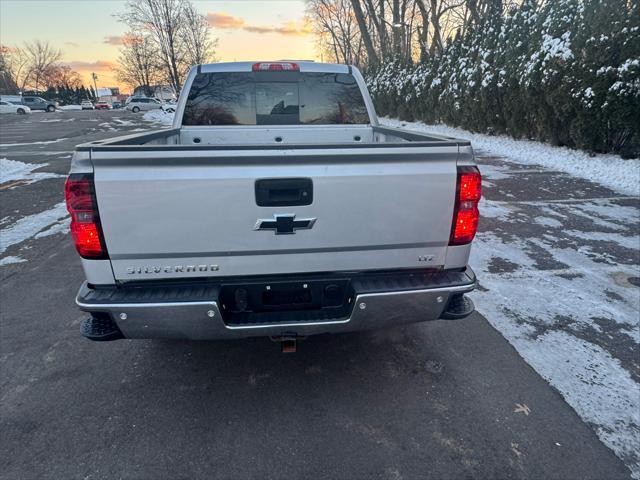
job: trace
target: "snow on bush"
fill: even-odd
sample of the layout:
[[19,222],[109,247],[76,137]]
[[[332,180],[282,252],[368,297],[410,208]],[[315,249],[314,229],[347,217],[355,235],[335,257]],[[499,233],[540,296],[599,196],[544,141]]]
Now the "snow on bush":
[[503,133],[513,137],[538,140],[593,152],[616,153],[629,157],[640,156],[640,3],[620,0],[558,0],[550,2],[524,0],[519,4],[515,4],[503,15],[487,15],[485,23],[451,40],[442,56],[434,56],[419,64],[388,63],[367,75],[367,83],[379,113],[411,121],[420,120],[429,124],[442,123],[481,133]]
[[556,147],[533,141],[512,139],[505,136],[491,136],[483,134],[472,133],[467,131],[442,125],[427,125],[420,123],[409,123],[392,119],[384,118],[380,120],[386,125],[470,140],[475,149],[488,153],[508,158],[519,163],[542,166],[563,172],[598,183],[620,193],[631,195],[640,195],[640,160],[634,159],[625,160],[616,155],[606,154],[600,154],[592,156],[584,152],[569,149],[565,147]]

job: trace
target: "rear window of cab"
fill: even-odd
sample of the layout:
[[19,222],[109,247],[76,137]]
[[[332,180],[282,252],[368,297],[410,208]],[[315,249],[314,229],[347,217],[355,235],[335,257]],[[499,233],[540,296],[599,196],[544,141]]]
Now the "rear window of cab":
[[320,125],[343,124],[369,124],[369,118],[365,103],[355,79],[352,74],[303,72],[218,72],[216,73],[200,73],[195,78],[189,92],[182,121],[184,126],[229,125]]

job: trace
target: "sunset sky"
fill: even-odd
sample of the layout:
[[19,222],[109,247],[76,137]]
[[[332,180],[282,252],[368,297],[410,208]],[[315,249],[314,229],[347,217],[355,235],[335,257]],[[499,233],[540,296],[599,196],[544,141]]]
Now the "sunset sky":
[[[125,11],[125,2],[117,0],[0,0],[0,44],[12,46],[36,39],[45,40],[63,51],[63,61],[80,73],[88,86],[91,71],[98,74],[98,87],[119,86],[111,67],[118,56],[119,42],[127,27],[113,16]],[[291,59],[315,59],[317,55],[314,38],[304,21],[305,5],[303,0],[282,0],[276,1],[260,0],[210,1],[198,0],[193,2],[201,13],[205,14],[211,27],[212,37],[219,39],[215,57],[220,61]]]

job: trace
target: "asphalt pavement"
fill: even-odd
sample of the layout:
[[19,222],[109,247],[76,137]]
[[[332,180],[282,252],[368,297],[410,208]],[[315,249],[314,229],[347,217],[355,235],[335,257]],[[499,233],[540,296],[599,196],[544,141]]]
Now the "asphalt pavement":
[[[0,365],[1,369],[0,426],[0,479],[311,478],[374,478],[395,479],[434,478],[610,479],[629,478],[629,471],[555,390],[522,359],[513,347],[479,314],[458,322],[436,321],[374,332],[312,337],[299,344],[298,353],[285,355],[267,339],[216,342],[130,341],[92,343],[79,336],[79,325],[85,316],[72,301],[84,275],[68,234],[55,233],[39,237],[33,236],[8,247],[0,257],[13,257],[22,261],[0,266]],[[141,116],[121,111],[87,111],[0,117],[0,157],[44,167],[35,171],[66,174],[74,144],[159,126],[142,121]],[[25,218],[50,209],[63,200],[63,176],[0,185],[0,227],[3,231]]]

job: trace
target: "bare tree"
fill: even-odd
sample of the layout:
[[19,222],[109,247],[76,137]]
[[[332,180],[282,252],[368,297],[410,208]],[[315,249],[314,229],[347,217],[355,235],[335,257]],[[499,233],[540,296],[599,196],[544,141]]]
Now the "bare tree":
[[78,88],[82,86],[82,80],[78,72],[74,70],[68,65],[58,65],[54,64],[43,73],[42,82],[44,87],[57,86],[59,85],[74,88]]
[[430,27],[430,19],[427,5],[424,0],[416,0],[416,4],[419,10],[421,19],[421,24],[417,31],[417,40],[419,45],[420,57],[420,61],[425,61],[427,58],[429,49],[428,47]]
[[366,58],[362,41],[356,20],[351,9],[350,0],[310,0],[307,11],[309,18],[315,27],[315,31],[318,36],[319,45],[322,52],[329,60],[341,63],[362,65]]
[[143,86],[146,90],[146,94],[150,96],[152,92],[150,87],[160,81],[161,75],[161,67],[158,61],[158,51],[152,39],[149,35],[137,35],[130,32],[123,37],[123,45],[120,51],[115,70],[118,80],[124,83],[134,89],[139,86]]
[[[442,55],[448,39],[474,22],[474,15],[478,15],[479,21],[487,15],[487,5],[502,0],[347,0],[308,0],[312,14],[310,16],[323,51],[339,61],[349,61],[349,48],[357,45],[364,46],[367,55],[355,55],[356,63],[369,67],[374,67],[382,62],[397,59],[407,62],[419,59],[423,61],[430,56]],[[358,28],[356,35],[347,34],[348,29],[353,22],[353,18]],[[511,2],[518,0],[505,0]]]
[[29,89],[40,90],[40,86],[45,88],[51,85],[56,76],[63,72],[60,62],[62,55],[61,51],[53,47],[47,42],[37,40],[25,43],[23,47],[12,47],[2,46],[0,50],[2,61],[3,74],[6,78],[10,78],[10,83],[15,84],[17,90],[22,91]]
[[183,27],[180,32],[181,39],[185,48],[189,66],[196,64],[208,63],[214,61],[214,51],[218,40],[210,39],[210,29],[205,16],[199,13],[190,2],[186,2],[183,6]]
[[195,62],[200,63],[211,60],[215,42],[209,39],[208,25],[205,18],[197,12],[189,0],[127,0],[127,12],[119,16],[121,21],[128,24],[132,30],[140,32],[147,32],[157,47],[159,57],[166,77],[170,84],[175,90],[179,91],[189,67]]
[[376,48],[381,58],[389,58],[392,54],[392,49],[389,41],[388,24],[385,19],[386,9],[385,0],[365,0],[366,16],[369,22],[373,26],[372,30],[376,31]]
[[9,62],[10,48],[0,44],[0,93],[7,94],[14,94],[18,93],[18,87],[10,68]]
[[2,66],[3,83],[7,84],[3,88],[14,90],[19,91],[24,90],[29,79],[30,73],[28,66],[29,60],[24,50],[19,47],[12,47],[0,45],[0,55]]
[[129,0],[127,4],[128,12],[122,15],[121,19],[131,26],[133,30],[142,31],[148,31],[153,38],[158,47],[160,60],[163,64],[169,82],[176,91],[180,90],[184,74],[181,69],[186,53],[180,41],[180,32],[184,0]]
[[27,58],[27,66],[29,73],[28,77],[23,84],[23,89],[29,81],[37,92],[41,83],[51,69],[57,66],[62,57],[62,51],[53,47],[46,41],[35,40],[35,41],[25,43],[24,47],[24,51]]
[[379,64],[379,57],[374,47],[368,26],[359,0],[351,0],[353,11],[359,27],[361,37],[366,49],[368,61],[368,64],[373,67]]

